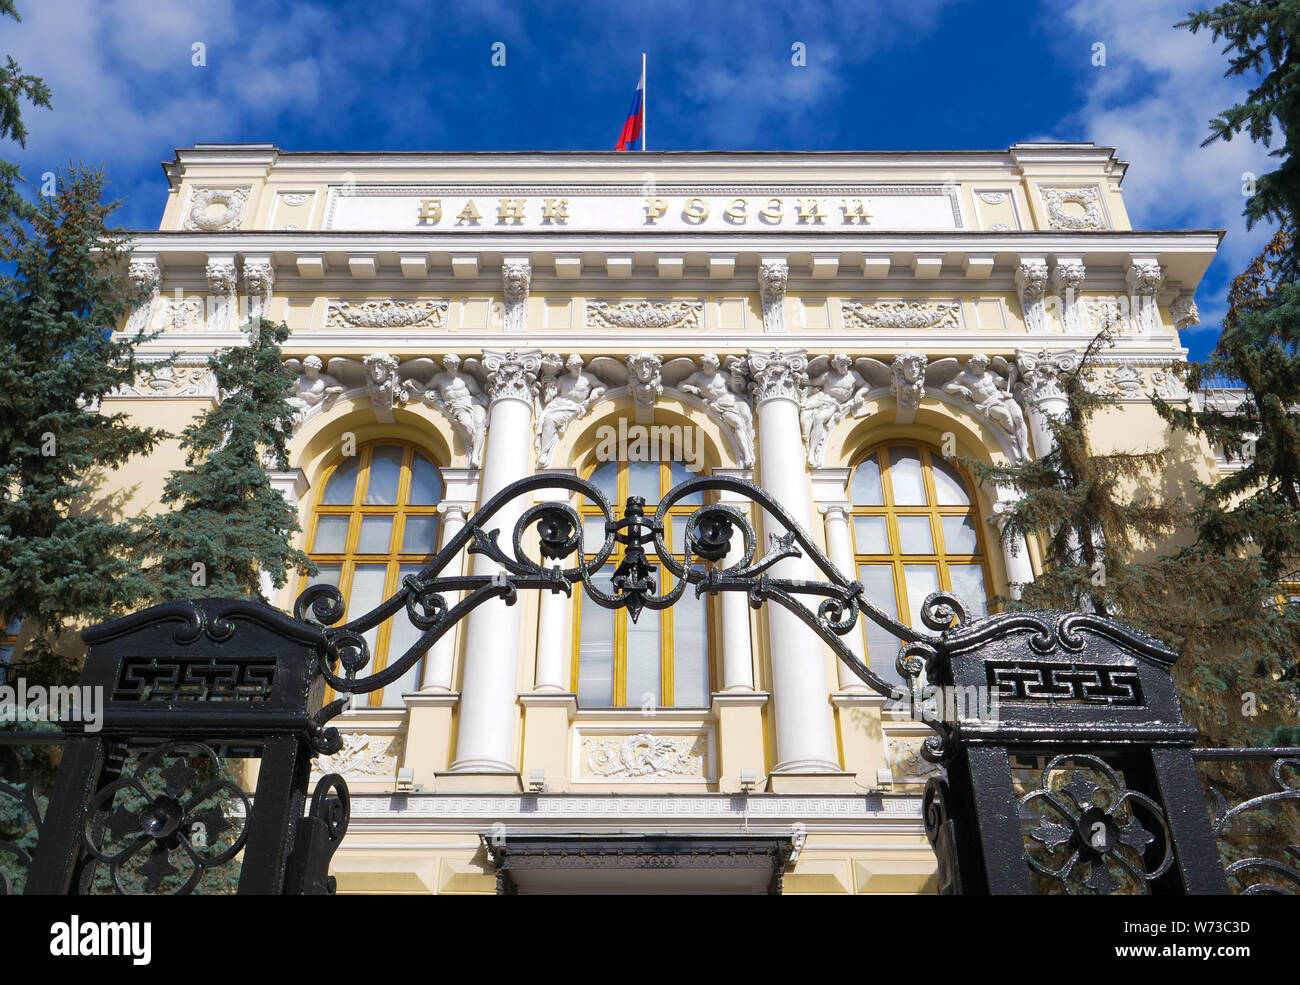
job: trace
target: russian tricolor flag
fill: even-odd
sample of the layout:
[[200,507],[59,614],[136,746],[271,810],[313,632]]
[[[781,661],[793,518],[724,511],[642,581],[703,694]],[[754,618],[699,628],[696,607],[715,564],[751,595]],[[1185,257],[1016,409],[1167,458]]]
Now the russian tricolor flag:
[[644,120],[644,99],[645,73],[644,68],[635,92],[633,102],[627,118],[622,129],[616,150],[621,151],[635,149],[636,141],[642,136]]

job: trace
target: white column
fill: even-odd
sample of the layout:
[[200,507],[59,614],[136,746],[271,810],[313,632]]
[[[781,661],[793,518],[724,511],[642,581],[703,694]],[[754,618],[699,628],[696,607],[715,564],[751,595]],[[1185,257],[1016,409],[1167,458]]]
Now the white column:
[[999,532],[999,539],[1002,546],[1009,585],[1009,592],[1012,598],[1019,599],[1021,595],[1021,586],[1033,582],[1035,577],[1025,538],[1020,536],[1010,539],[1002,535],[1006,520],[1004,515],[1013,507],[1020,497],[1018,492],[1007,489],[996,489],[997,500],[994,504],[994,513]]
[[[856,580],[856,563],[850,524],[852,505],[846,502],[823,502],[818,507],[825,519],[827,554],[833,564],[848,578]],[[842,660],[837,660],[840,691],[867,691],[866,686],[849,668]],[[852,632],[840,638],[856,659],[866,665],[866,657],[863,633],[860,623]]]
[[[534,690],[539,692],[570,693],[571,639],[574,597],[561,592],[544,590],[539,593],[539,613],[536,655],[536,674]],[[569,502],[572,496],[556,489],[542,489],[537,491],[537,502]],[[547,565],[570,566],[576,562],[572,556],[561,561],[546,560]],[[576,476],[576,469],[550,469],[549,473]],[[575,593],[583,590],[581,584],[574,587]]]
[[[466,637],[458,738],[452,772],[517,773],[515,740],[520,612],[519,605],[510,606],[495,598],[478,607],[469,617]],[[509,484],[528,475],[531,467],[532,414],[536,374],[540,364],[540,351],[485,352],[483,362],[488,374],[488,390],[491,397],[480,506]],[[487,525],[501,530],[499,542],[507,553],[516,522],[526,505],[522,496],[503,507]],[[491,575],[501,569],[485,556],[475,555],[474,574]]]
[[[769,630],[777,760],[773,773],[819,773],[840,771],[823,657],[824,647],[817,635],[793,614],[771,602],[765,608]],[[799,413],[800,389],[806,384],[806,354],[801,350],[763,352],[751,349],[747,361],[757,409],[760,456],[760,484],[806,531],[811,529],[812,514]],[[819,576],[806,557],[784,559],[772,569],[778,577],[812,580]],[[783,532],[781,525],[768,517],[765,532]]]
[[[750,617],[747,594],[732,591],[720,593],[722,649],[722,675],[720,690],[730,692],[754,691],[754,681]],[[731,547],[722,564],[728,567],[740,561],[744,551],[744,542],[738,531],[732,538]],[[710,474],[715,477],[726,476],[750,481],[752,474],[750,469],[714,469]],[[723,490],[719,495],[719,501],[743,509],[748,500],[738,493]]]
[[[452,690],[457,628],[453,625],[431,648],[426,656],[420,689],[427,691],[448,692]],[[473,507],[473,502],[443,500],[437,508],[441,518],[441,546],[445,547],[463,528]],[[463,552],[443,570],[443,577],[454,577],[462,574],[465,554]],[[448,606],[454,606],[462,593],[448,593],[443,596]]]
[[[302,496],[310,486],[302,469],[291,469],[286,471],[268,470],[271,487],[280,493],[296,514]],[[259,569],[260,588],[264,598],[274,605],[276,592],[270,573],[263,569]]]

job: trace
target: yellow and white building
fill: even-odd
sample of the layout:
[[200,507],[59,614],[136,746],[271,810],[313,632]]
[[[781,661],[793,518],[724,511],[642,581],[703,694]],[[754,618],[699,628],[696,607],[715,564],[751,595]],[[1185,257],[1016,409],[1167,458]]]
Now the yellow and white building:
[[[1170,493],[1215,474],[1210,450],[1163,427],[1147,397],[1187,398],[1168,366],[1185,355],[1177,333],[1197,320],[1193,295],[1219,244],[1219,232],[1132,230],[1120,190],[1127,165],[1093,144],[1018,144],[1005,151],[946,153],[292,153],[266,144],[196,145],[165,165],[169,195],[159,230],[136,236],[130,276],[158,287],[130,325],[163,330],[149,350],[181,357],[109,402],[173,433],[217,398],[205,361],[216,348],[240,344],[250,314],[287,321],[301,413],[288,470],[272,480],[300,513],[304,546],[358,614],[390,594],[496,490],[542,469],[593,479],[618,503],[641,494],[649,505],[693,471],[750,478],[770,492],[876,600],[915,626],[920,600],[939,587],[958,591],[978,610],[1034,577],[1037,546],[1000,544],[997,497],[942,455],[1002,461],[1043,453],[1051,435],[1044,421],[1062,402],[1054,381],[1104,325],[1117,331],[1095,381],[1113,400],[1094,437],[1122,448],[1179,445],[1164,481]],[[517,605],[480,607],[404,678],[337,720],[346,747],[318,767],[343,773],[352,791],[352,824],[333,864],[341,892],[433,893],[618,891],[932,892],[935,866],[921,820],[923,724],[895,719],[800,622],[775,606],[753,611],[737,593],[643,613],[639,621],[557,594],[523,592]],[[165,475],[184,461],[172,443],[115,477],[136,510],[156,510]],[[870,627],[850,640],[878,674],[893,678],[898,642]],[[400,619],[370,636],[376,670],[415,638]],[[661,461],[634,451],[637,435],[677,442]],[[286,610],[304,585],[294,581],[272,601]]]

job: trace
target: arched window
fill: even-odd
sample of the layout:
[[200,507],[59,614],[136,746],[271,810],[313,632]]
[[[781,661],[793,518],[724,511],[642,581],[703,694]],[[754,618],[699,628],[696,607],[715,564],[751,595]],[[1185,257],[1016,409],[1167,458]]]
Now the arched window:
[[[988,595],[982,527],[969,485],[958,470],[929,448],[910,443],[889,443],[871,450],[853,471],[850,487],[857,573],[869,597],[911,627],[930,632],[919,619],[920,605],[929,594],[941,589],[953,591],[966,602],[974,616],[987,615]],[[897,680],[895,663],[900,641],[864,618],[869,663],[879,675]]]
[[[388,441],[363,445],[354,456],[343,457],[328,470],[319,488],[308,533],[309,553],[321,572],[307,584],[326,583],[338,586],[347,604],[346,620],[364,613],[395,592],[404,576],[418,572],[437,551],[439,517],[437,510],[443,491],[442,479],[434,463],[412,445]],[[362,673],[369,674],[384,668],[390,660],[401,656],[418,638],[421,632],[401,613],[365,634],[371,651],[371,662]],[[368,697],[370,705],[401,706],[401,693],[417,690],[421,663],[417,663],[400,679]]]
[[[708,597],[697,598],[688,589],[676,604],[662,611],[644,609],[634,624],[625,610],[606,610],[581,593],[577,593],[572,672],[580,707],[668,707],[705,708],[710,704],[709,633]],[[680,462],[620,461],[598,464],[586,477],[605,494],[618,514],[629,495],[644,497],[646,515],[653,515],[663,494],[694,475]],[[681,556],[686,519],[704,501],[699,493],[672,506],[664,539],[675,556]],[[584,517],[584,549],[590,559],[604,543],[605,531],[599,510],[584,499],[579,508]],[[621,544],[593,581],[605,593],[614,594],[611,577],[622,555]],[[663,593],[673,585],[670,573],[656,566],[657,593]]]

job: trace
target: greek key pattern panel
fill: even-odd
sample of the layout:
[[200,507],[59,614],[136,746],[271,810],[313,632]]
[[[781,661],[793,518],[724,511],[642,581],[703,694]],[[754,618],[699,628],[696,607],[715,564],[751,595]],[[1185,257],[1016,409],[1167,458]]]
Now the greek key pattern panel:
[[111,701],[259,701],[269,698],[275,675],[275,659],[257,657],[195,658],[177,656],[168,658],[132,657],[123,658]]
[[1144,703],[1137,669],[1108,666],[1068,665],[1020,661],[998,662],[991,661],[986,664],[989,686],[998,689],[999,700],[1008,701],[1139,706]]

